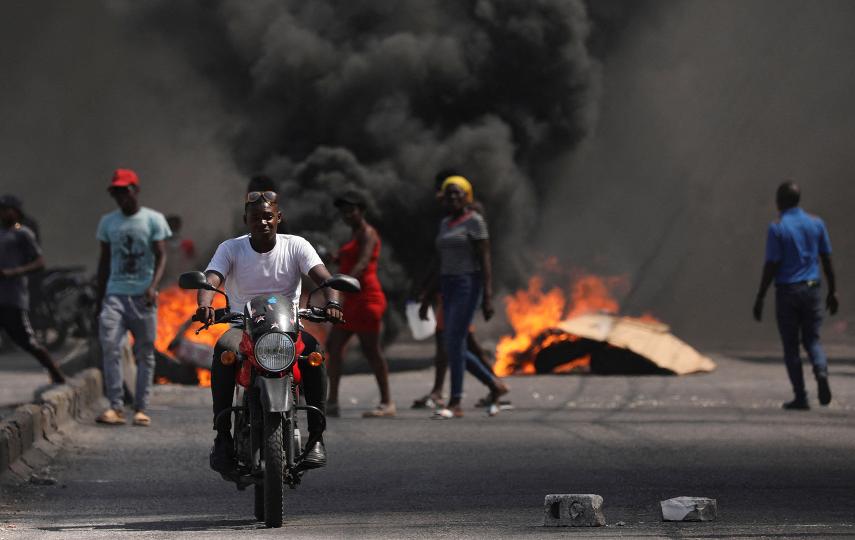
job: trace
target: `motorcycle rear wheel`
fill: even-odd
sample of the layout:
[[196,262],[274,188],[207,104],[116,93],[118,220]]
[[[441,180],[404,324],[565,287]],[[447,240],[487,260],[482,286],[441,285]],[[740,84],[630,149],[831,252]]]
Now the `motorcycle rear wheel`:
[[281,413],[275,413],[264,412],[264,435],[263,442],[264,458],[263,505],[265,526],[277,528],[282,526],[284,510],[283,483],[284,456],[283,447],[283,429],[289,426],[283,426],[283,418]]

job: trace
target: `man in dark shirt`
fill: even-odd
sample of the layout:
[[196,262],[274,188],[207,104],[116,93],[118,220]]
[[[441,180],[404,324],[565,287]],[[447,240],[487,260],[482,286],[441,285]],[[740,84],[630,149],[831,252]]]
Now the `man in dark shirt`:
[[29,302],[29,295],[26,276],[44,267],[44,262],[40,248],[32,231],[21,223],[21,202],[13,195],[5,195],[0,198],[0,256],[0,325],[17,345],[34,356],[48,371],[53,383],[64,383],[65,379],[48,351],[36,339],[28,318]]
[[800,190],[793,181],[781,183],[777,191],[776,201],[780,214],[779,219],[769,225],[766,246],[766,258],[760,286],[753,310],[754,318],[761,321],[764,295],[774,278],[776,286],[776,318],[783,345],[785,363],[795,395],[794,400],[783,404],[784,409],[809,410],[799,351],[800,339],[810,358],[818,387],[818,397],[821,405],[828,405],[831,399],[826,356],[820,344],[819,332],[823,315],[819,268],[820,260],[827,279],[826,309],[833,315],[838,311],[835,277],[831,260],[831,244],[824,222],[818,217],[810,215],[799,208]]

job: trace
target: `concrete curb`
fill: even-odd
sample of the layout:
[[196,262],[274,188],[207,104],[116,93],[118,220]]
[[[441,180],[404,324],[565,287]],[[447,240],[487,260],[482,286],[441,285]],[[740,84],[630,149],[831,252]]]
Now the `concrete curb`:
[[44,466],[47,460],[55,451],[60,429],[70,422],[78,418],[102,397],[102,376],[98,369],[90,368],[84,370],[69,380],[66,384],[44,390],[36,393],[35,403],[20,406],[9,416],[0,422],[0,476],[7,477],[10,473],[21,480],[27,480],[33,468]]

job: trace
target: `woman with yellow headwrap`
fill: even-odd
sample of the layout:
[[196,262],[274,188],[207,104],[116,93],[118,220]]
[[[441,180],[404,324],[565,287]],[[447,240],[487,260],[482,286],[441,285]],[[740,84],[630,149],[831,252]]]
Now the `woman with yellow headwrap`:
[[[484,218],[469,207],[473,200],[472,184],[462,175],[453,175],[446,178],[441,185],[442,202],[447,214],[441,222],[436,240],[439,262],[439,278],[445,324],[443,334],[451,375],[451,396],[447,408],[436,411],[436,418],[454,418],[464,416],[461,405],[464,373],[467,369],[490,389],[493,404],[489,410],[491,415],[499,411],[497,405],[499,397],[507,392],[507,387],[466,347],[466,339],[472,320],[480,302],[485,320],[491,318],[494,312],[492,301],[492,278],[488,229]],[[421,311],[425,314],[432,295],[425,295]]]

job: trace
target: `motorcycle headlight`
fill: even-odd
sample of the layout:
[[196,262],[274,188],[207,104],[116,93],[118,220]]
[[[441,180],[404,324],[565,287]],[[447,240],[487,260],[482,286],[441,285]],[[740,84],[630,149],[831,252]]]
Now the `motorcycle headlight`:
[[257,340],[254,349],[255,358],[259,365],[266,370],[273,372],[280,372],[290,367],[293,363],[295,359],[295,345],[293,340],[287,334],[276,332],[271,332],[264,335]]

